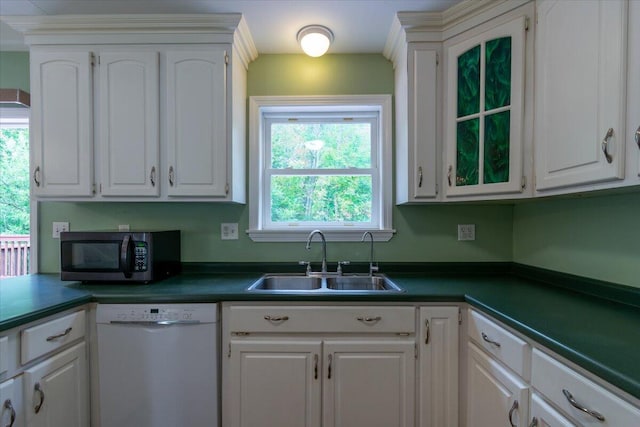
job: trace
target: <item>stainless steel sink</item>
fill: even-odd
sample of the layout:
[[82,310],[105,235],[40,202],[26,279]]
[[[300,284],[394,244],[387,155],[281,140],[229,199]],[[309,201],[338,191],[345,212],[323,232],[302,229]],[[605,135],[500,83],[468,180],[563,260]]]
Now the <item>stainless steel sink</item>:
[[267,274],[262,277],[250,286],[247,290],[249,291],[279,293],[370,293],[381,293],[402,292],[404,291],[384,275],[378,274],[373,276],[365,275],[315,275],[307,276],[301,275]]

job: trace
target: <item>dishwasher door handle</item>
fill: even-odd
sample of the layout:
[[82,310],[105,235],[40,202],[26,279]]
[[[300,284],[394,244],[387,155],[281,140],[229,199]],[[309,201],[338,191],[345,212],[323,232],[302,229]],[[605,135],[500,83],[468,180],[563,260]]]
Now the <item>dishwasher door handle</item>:
[[197,320],[180,320],[172,321],[166,320],[168,321],[110,321],[109,324],[129,325],[152,326],[160,326],[183,325],[191,325],[200,324],[201,322]]

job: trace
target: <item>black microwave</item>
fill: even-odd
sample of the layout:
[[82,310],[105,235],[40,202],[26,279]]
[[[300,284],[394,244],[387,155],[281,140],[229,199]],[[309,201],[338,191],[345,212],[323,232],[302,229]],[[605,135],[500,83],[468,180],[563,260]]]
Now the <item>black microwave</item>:
[[121,232],[94,232],[80,231],[64,232],[60,233],[61,279],[88,282],[98,281],[123,282],[151,282],[171,276],[181,271],[180,230],[171,231]]

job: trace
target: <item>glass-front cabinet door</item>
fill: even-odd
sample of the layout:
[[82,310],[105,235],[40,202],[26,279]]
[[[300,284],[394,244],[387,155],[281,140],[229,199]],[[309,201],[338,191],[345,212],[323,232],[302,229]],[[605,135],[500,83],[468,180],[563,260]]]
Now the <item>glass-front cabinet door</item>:
[[523,117],[525,42],[525,18],[521,17],[446,48],[448,71],[445,150],[446,162],[444,170],[445,178],[444,186],[446,196],[458,196],[515,193],[522,191],[523,181]]

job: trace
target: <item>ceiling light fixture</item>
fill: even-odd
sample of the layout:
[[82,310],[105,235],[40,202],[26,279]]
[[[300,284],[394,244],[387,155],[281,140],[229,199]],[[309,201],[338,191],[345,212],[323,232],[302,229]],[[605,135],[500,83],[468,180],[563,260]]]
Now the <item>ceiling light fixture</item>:
[[297,39],[303,51],[308,55],[312,57],[318,57],[326,53],[331,43],[333,42],[334,36],[330,29],[324,26],[318,25],[311,25],[301,28],[297,34]]

